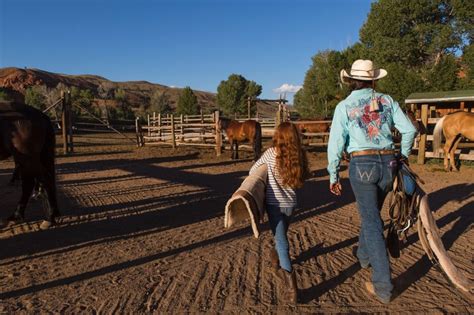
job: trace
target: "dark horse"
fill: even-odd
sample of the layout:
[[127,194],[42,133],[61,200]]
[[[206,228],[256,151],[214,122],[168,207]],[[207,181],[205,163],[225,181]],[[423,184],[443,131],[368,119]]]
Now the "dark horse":
[[262,135],[261,126],[259,122],[252,120],[247,120],[243,122],[240,122],[226,118],[220,118],[218,124],[219,131],[225,133],[231,146],[232,155],[232,159],[238,159],[238,142],[246,141],[250,141],[253,146],[254,150],[254,160],[256,160],[260,157],[261,153],[262,143]]
[[14,213],[7,218],[7,222],[20,222],[24,220],[25,208],[36,184],[43,200],[44,209],[46,214],[46,220],[41,224],[40,228],[46,228],[55,223],[59,214],[56,195],[55,168],[55,133],[49,117],[32,107],[16,102],[0,102],[0,160],[6,159],[12,156],[15,163],[15,171],[21,180],[22,186],[22,192],[20,200]]

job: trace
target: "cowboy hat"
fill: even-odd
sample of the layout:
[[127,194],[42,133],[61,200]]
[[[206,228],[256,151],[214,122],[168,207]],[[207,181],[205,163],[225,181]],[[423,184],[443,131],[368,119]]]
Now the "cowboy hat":
[[372,60],[365,60],[359,59],[354,61],[350,70],[349,73],[344,69],[341,70],[340,75],[341,81],[344,83],[348,83],[343,79],[347,78],[351,78],[357,80],[368,81],[379,80],[387,75],[387,71],[384,69],[375,69]]

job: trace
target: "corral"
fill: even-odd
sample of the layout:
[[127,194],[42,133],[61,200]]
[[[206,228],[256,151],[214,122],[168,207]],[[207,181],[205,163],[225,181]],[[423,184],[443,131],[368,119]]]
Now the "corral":
[[[429,261],[420,245],[415,231],[411,231],[400,259],[392,261],[393,277],[397,290],[394,302],[384,307],[369,296],[362,285],[370,276],[369,270],[361,270],[351,251],[357,243],[359,219],[347,176],[347,169],[342,173],[344,194],[341,198],[332,197],[328,191],[325,153],[309,152],[312,174],[301,193],[302,204],[289,231],[293,259],[299,279],[300,303],[295,307],[283,305],[276,299],[280,288],[269,269],[268,251],[272,237],[267,229],[259,240],[254,240],[248,227],[240,226],[228,230],[223,228],[223,211],[225,203],[247,173],[252,163],[249,159],[230,161],[227,151],[217,158],[213,150],[200,150],[186,146],[173,150],[156,146],[136,148],[119,136],[90,135],[75,140],[75,155],[57,157],[60,207],[64,215],[58,226],[46,231],[38,231],[38,223],[42,216],[40,202],[32,202],[27,209],[27,223],[0,229],[0,313],[33,312],[37,310],[62,313],[100,313],[267,312],[317,312],[405,312],[474,313],[472,298],[459,293]],[[442,170],[440,165],[413,165],[414,170],[428,182],[423,188],[430,193],[430,203],[443,237],[443,241],[457,267],[467,275],[472,274],[474,187],[472,181],[474,169],[466,166],[455,176]],[[20,188],[6,186],[13,168],[13,162],[1,162],[0,167],[0,192],[2,217],[11,211],[16,204]],[[383,217],[387,218],[386,208]]]
[[[437,122],[443,116],[456,111],[469,111],[474,112],[474,90],[461,90],[459,91],[445,91],[435,92],[413,93],[404,102],[411,107],[412,112],[415,112],[417,119],[422,124],[424,132],[421,133],[420,138],[414,145],[414,149],[418,151],[418,163],[423,165],[426,157],[431,158],[443,158],[443,153],[436,154],[426,148],[432,149],[431,144],[433,140],[432,129]],[[465,141],[458,146],[462,149],[467,152],[460,152],[463,150],[457,150],[456,154],[460,160],[474,160],[474,152],[470,149],[474,148],[473,144]]]

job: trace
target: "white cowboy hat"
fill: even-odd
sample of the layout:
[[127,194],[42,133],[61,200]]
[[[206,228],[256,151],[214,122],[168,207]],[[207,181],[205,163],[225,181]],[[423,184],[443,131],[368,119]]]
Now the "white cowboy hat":
[[344,68],[340,73],[340,77],[342,82],[346,83],[345,78],[350,78],[358,80],[367,81],[379,80],[387,75],[387,71],[384,69],[375,69],[372,60],[365,60],[359,59],[354,61],[348,74]]

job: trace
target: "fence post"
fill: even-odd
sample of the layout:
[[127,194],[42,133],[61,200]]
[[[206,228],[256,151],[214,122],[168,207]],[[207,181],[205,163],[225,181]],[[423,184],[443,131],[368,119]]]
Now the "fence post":
[[248,118],[250,121],[251,117],[251,98],[250,95],[247,99],[248,111]]
[[72,115],[71,96],[71,92],[72,91],[68,90],[65,96],[66,96],[67,117],[68,129],[67,131],[68,135],[68,149],[70,153],[74,153],[73,133]]
[[171,130],[172,146],[174,148],[176,148],[176,144],[175,131],[174,116],[175,115],[171,114]]
[[181,137],[180,140],[182,142],[184,142],[184,130],[183,126],[184,122],[183,118],[183,114],[181,114],[180,117],[180,125],[181,123],[180,130]]
[[158,115],[158,128],[159,126],[158,134],[161,142],[162,138],[161,140],[162,134],[162,128],[161,130],[162,125],[161,114],[160,112]]
[[147,114],[147,120],[148,130],[148,134],[149,138],[151,135],[151,131],[150,126],[151,128],[150,120],[150,116],[151,115]]
[[216,151],[216,155],[219,156],[222,154],[222,135],[219,129],[219,111],[215,111],[214,115],[215,127],[215,133]]
[[[200,135],[201,133],[201,142],[204,143],[205,143],[205,141],[204,136],[206,127],[202,127],[201,130]],[[204,124],[204,119],[203,112],[202,108],[200,108],[201,124]]]
[[[424,164],[425,162],[425,157],[426,145],[427,135],[428,134],[424,133],[420,135],[420,140],[419,144],[418,153],[417,163],[420,164]],[[421,122],[424,127],[424,130],[427,130],[428,114],[428,104],[422,104],[421,107]]]
[[136,116],[135,121],[136,135],[137,147],[141,147],[142,146],[141,144],[141,140],[139,126],[139,119],[141,118],[137,117]]
[[68,153],[68,147],[67,143],[68,139],[67,134],[67,115],[66,111],[67,111],[66,107],[65,92],[61,91],[62,112],[61,119],[62,138],[63,144],[63,152],[66,156]]

